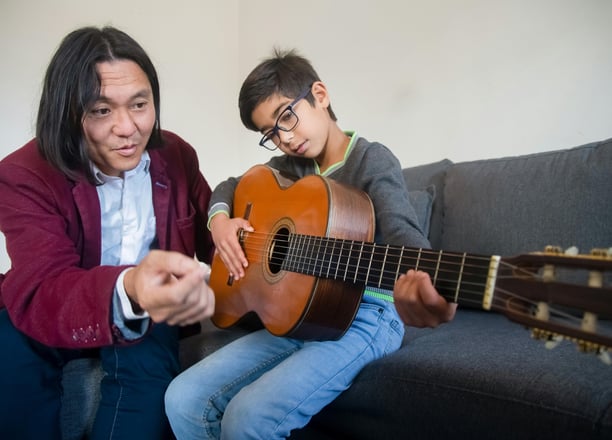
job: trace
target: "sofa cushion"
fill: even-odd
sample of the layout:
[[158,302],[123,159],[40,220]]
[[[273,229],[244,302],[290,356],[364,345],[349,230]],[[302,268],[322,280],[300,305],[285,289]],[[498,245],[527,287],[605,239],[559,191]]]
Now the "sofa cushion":
[[444,203],[444,182],[446,170],[453,164],[449,159],[444,159],[440,161],[428,164],[405,168],[403,172],[407,187],[411,191],[427,190],[427,188],[434,190],[432,199],[430,223],[428,230],[428,237],[433,248],[439,249],[442,224],[441,220]]
[[582,253],[588,253],[593,247],[608,247],[612,245],[612,222],[609,217],[612,204],[612,139],[570,149],[497,159],[457,163],[447,170],[443,197],[444,203],[441,248],[450,251],[464,251],[474,253],[510,255],[541,250],[547,245],[556,245],[565,248],[576,245]]
[[595,356],[579,352],[572,343],[564,342],[552,350],[545,348],[544,344],[530,338],[529,332],[519,325],[513,324],[501,315],[480,311],[460,310],[454,321],[434,329],[407,329],[403,348],[398,352],[370,364],[358,375],[353,385],[313,419],[307,428],[295,433],[292,438],[323,438],[380,439],[403,438],[427,439],[450,438],[476,438],[505,439],[536,438],[541,439],[612,438],[612,375],[609,367]]
[[411,204],[416,212],[419,223],[425,236],[428,236],[430,227],[432,208],[436,193],[434,185],[429,185],[428,187],[422,190],[415,190],[409,191],[409,199]]

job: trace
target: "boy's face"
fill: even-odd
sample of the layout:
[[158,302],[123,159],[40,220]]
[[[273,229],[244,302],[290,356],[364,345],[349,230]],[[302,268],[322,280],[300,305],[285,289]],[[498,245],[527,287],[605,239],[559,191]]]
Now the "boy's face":
[[[325,86],[320,82],[315,82],[311,88],[311,94],[314,98],[314,105],[310,105],[306,98],[301,99],[293,104],[292,110],[298,120],[297,125],[290,131],[277,130],[277,136],[278,147],[284,153],[289,155],[317,159],[324,153],[326,145],[328,132],[332,121],[327,110],[329,100]],[[279,115],[284,114],[289,106],[294,102],[294,98],[278,95],[273,95],[255,107],[251,116],[252,120],[259,130],[263,134],[276,127],[276,123],[282,126],[283,122],[279,120]]]
[[103,173],[112,176],[121,176],[138,165],[154,128],[156,115],[151,85],[145,73],[135,62],[126,60],[99,63],[97,68],[100,79],[100,97],[84,116],[82,124],[85,138],[91,159]]

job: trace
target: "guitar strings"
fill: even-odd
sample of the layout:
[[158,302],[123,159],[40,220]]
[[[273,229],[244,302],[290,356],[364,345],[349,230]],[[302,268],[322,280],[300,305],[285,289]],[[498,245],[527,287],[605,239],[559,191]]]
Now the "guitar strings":
[[[373,266],[384,266],[389,258],[389,250],[401,253],[391,255],[390,260],[398,260],[403,251],[418,252],[418,257],[405,257],[406,260],[418,261],[418,269],[428,272],[433,277],[435,271],[435,286],[446,284],[457,285],[457,278],[455,268],[461,268],[460,297],[462,304],[482,307],[483,290],[486,286],[487,273],[491,257],[475,255],[464,256],[468,254],[397,246],[378,245],[374,243],[322,237],[312,237],[289,234],[287,239],[275,240],[275,234],[256,232],[243,232],[243,247],[249,261],[267,264],[271,262],[280,267],[290,253],[293,237],[298,237],[317,242],[341,242],[368,248],[367,253]],[[335,272],[346,273],[356,272],[355,280],[358,284],[376,286],[382,284],[392,286],[397,278],[395,274],[405,273],[399,270],[400,266],[409,267],[405,264],[395,263],[398,268],[394,271],[376,269],[379,283],[366,283],[368,279],[359,273],[361,266],[352,259],[339,253],[332,253],[325,256],[339,259],[334,265]],[[507,310],[509,299],[517,299],[530,306],[513,312],[529,317],[533,317],[532,310],[538,306],[537,302],[507,290],[497,288],[492,299],[491,309],[498,311]],[[313,269],[320,265],[320,258],[312,256],[311,243],[302,243],[301,253],[294,257],[301,263],[300,272],[310,275],[347,281],[353,281],[340,276],[325,276],[321,273],[315,273]],[[521,276],[541,280],[541,275],[501,261],[497,277],[499,279]],[[550,309],[551,316],[571,322],[572,327],[580,328],[582,319],[552,305]],[[460,263],[449,261],[440,262],[441,255],[462,261]],[[455,295],[441,294],[448,299],[454,300]],[[274,243],[270,247],[271,239]]]
[[[418,252],[417,257],[409,257],[407,253],[402,257],[403,261],[417,261],[415,268],[430,272],[437,269],[438,275],[438,281],[455,282],[456,278],[442,278],[439,274],[456,274],[456,271],[450,271],[449,268],[462,267],[462,274],[467,277],[468,285],[470,276],[483,276],[488,270],[490,257],[470,255],[468,259],[460,263],[445,261],[439,263],[440,251],[393,246],[387,248],[396,252],[404,249],[411,253]],[[280,241],[275,243],[271,252],[266,249],[271,233],[249,233],[249,239],[252,235],[254,240],[244,240],[244,251],[252,260],[265,262],[280,265],[283,259],[275,260],[271,253],[283,256],[288,254],[289,247],[284,245]],[[381,283],[375,283],[370,285],[383,284],[392,285],[397,278],[396,274],[400,275],[406,271],[395,271],[380,269],[388,260],[399,259],[400,255],[396,253],[392,255],[376,251],[383,246],[372,243],[363,243],[364,247],[368,248],[365,253],[372,256],[368,264],[375,267],[375,272],[379,274]],[[336,254],[327,255],[339,259],[335,265],[334,278],[352,281],[342,276],[337,276],[337,272],[344,273],[348,272],[352,273],[360,271],[364,267],[359,262],[355,263],[355,259]],[[301,268],[306,274],[322,276],[321,272],[316,274],[315,269],[322,260],[316,256],[309,256],[313,252],[305,251],[296,257],[302,264]],[[444,257],[462,258],[464,254],[445,252]],[[364,275],[358,273],[356,281],[365,282]],[[403,266],[407,269],[412,267],[405,263],[399,264],[394,266]],[[480,273],[476,270],[470,271],[470,269],[480,269]],[[481,266],[474,266],[475,262]]]

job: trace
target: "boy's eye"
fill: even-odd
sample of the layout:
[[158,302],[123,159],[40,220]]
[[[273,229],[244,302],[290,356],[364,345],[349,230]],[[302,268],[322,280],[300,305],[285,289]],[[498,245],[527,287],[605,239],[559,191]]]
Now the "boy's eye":
[[286,122],[291,120],[292,118],[292,111],[288,108],[282,113],[279,119],[279,122]]

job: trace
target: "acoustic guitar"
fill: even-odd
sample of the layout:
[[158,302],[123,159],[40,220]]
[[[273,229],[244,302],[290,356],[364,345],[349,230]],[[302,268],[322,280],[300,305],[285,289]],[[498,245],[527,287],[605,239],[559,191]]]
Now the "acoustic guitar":
[[254,228],[254,232],[240,231],[239,240],[249,262],[244,279],[234,280],[217,254],[213,259],[210,284],[216,294],[216,309],[211,321],[220,328],[230,328],[252,313],[256,314],[265,328],[274,335],[313,340],[337,339],[343,335],[356,314],[365,286],[392,289],[397,278],[411,268],[426,271],[440,294],[461,306],[475,307],[503,313],[510,319],[532,329],[535,336],[545,339],[568,338],[578,343],[584,351],[604,352],[612,346],[612,289],[610,285],[612,258],[610,250],[595,250],[589,255],[572,255],[553,249],[507,258],[373,243],[374,215],[371,201],[365,193],[318,175],[311,175],[295,181],[264,165],[257,165],[244,174],[235,190],[233,215],[247,218]]

